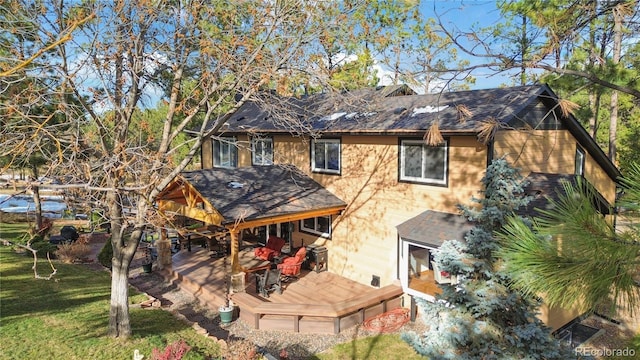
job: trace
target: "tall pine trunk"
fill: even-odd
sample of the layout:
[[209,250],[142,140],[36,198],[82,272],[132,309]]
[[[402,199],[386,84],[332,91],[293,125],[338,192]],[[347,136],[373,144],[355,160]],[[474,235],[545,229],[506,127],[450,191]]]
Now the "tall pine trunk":
[[[612,162],[616,163],[616,158],[617,148],[616,150],[617,134],[618,110],[619,110],[618,99],[618,93],[615,89],[611,94],[610,111],[609,145],[608,156]],[[624,17],[624,4],[619,4],[613,11],[614,22],[613,37],[613,48],[612,61],[614,66],[617,67],[620,63],[622,39],[622,24]]]

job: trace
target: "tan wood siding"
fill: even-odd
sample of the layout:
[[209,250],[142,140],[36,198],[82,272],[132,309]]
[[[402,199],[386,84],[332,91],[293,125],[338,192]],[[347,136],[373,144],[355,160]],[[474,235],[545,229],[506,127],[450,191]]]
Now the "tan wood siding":
[[[510,163],[519,168],[522,175],[526,176],[531,172],[566,174],[575,174],[575,158],[577,142],[568,130],[533,130],[531,131],[501,131],[496,136],[494,150],[496,159],[505,155]],[[611,205],[615,202],[616,183],[611,179],[590,154],[586,152],[584,176],[605,198]]]
[[542,130],[518,131],[501,131],[496,134],[494,147],[496,158],[505,156],[509,162],[519,169],[522,175],[526,176],[531,172],[566,174],[573,174],[575,169],[575,157],[576,141],[567,130]]
[[594,159],[589,153],[586,154],[584,176],[600,193],[610,204],[614,204],[616,196],[616,184],[607,174]]
[[244,135],[236,136],[237,145],[238,151],[238,167],[250,166],[252,165],[252,161],[251,144],[248,136]]
[[448,168],[448,186],[435,186],[398,181],[399,139],[395,136],[341,136],[341,175],[310,173],[310,143],[304,139],[279,136],[274,139],[274,152],[277,163],[292,163],[304,171],[348,204],[342,215],[334,218],[333,236],[331,240],[299,232],[293,233],[295,245],[315,243],[328,247],[329,253],[329,267],[331,271],[366,284],[370,283],[372,275],[381,276],[381,286],[389,284],[397,278],[397,225],[428,209],[457,212],[457,205],[461,203],[468,204],[472,196],[477,196],[478,186],[486,168],[486,147],[476,141],[475,137],[454,137],[449,139]]
[[212,168],[213,166],[213,160],[212,141],[210,137],[203,142],[201,149],[201,154],[202,168],[205,169]]

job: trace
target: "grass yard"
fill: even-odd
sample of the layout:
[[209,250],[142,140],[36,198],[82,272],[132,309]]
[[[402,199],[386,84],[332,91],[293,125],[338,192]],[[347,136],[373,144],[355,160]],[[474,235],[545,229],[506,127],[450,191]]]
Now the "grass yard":
[[395,334],[383,334],[381,335],[359,339],[348,343],[337,345],[330,350],[312,357],[313,360],[353,360],[357,359],[378,360],[423,360],[428,359],[417,354],[414,349],[401,339],[399,335]]
[[[110,289],[110,277],[108,272],[91,270],[81,265],[55,263],[58,273],[55,280],[35,280],[31,268],[33,261],[30,255],[16,254],[11,247],[0,246],[0,341],[2,348],[0,359],[132,359],[136,349],[149,360],[153,348],[163,350],[166,345],[184,339],[192,349],[183,359],[215,358],[220,356],[218,344],[204,337],[166,311],[158,309],[130,308],[133,336],[128,340],[113,339],[107,335]],[[0,225],[0,237],[4,239],[15,238],[25,231],[26,224],[4,224]],[[131,303],[138,303],[147,299],[131,288]],[[39,260],[39,274],[45,275],[49,274],[48,262]]]

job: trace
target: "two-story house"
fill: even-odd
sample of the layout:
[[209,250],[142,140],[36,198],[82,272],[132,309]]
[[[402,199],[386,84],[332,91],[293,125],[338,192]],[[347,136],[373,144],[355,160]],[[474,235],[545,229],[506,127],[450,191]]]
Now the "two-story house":
[[[458,204],[472,204],[471,199],[481,191],[480,180],[492,158],[505,157],[530,183],[531,194],[541,199],[553,194],[560,179],[583,177],[597,189],[606,205],[614,203],[619,171],[571,114],[548,86],[538,85],[418,95],[403,87],[377,89],[285,99],[269,96],[265,100],[246,103],[226,122],[223,131],[212,137],[202,148],[202,169],[292,165],[346,204],[340,212],[291,221],[267,224],[256,232],[266,236],[272,230],[288,240],[291,248],[316,244],[327,248],[328,271],[370,286],[379,287],[400,281],[405,294],[431,299],[438,290],[436,283],[451,281],[434,269],[432,252],[446,240],[461,239],[471,226],[459,213]],[[548,324],[556,328],[567,322],[573,314],[548,313],[542,314]]]

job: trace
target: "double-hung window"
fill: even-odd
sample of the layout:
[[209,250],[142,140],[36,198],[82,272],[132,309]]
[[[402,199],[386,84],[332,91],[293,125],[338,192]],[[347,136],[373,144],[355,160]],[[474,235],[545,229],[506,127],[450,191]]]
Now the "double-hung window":
[[426,144],[424,140],[419,140],[401,140],[400,147],[400,180],[405,181],[439,185],[447,185],[448,159],[448,143],[447,141],[437,146],[431,146]]
[[340,174],[341,162],[340,139],[315,139],[311,145],[311,165],[312,171],[317,172],[336,174]]
[[235,137],[219,137],[213,140],[213,163],[214,167],[237,167],[238,155],[238,150]]
[[583,176],[584,174],[585,160],[585,153],[583,149],[579,146],[576,147],[575,160],[575,175]]
[[273,138],[253,138],[252,141],[252,165],[269,165],[273,164]]
[[319,217],[310,218],[302,220],[300,226],[300,230],[306,232],[318,235],[322,237],[329,238],[331,237],[331,216],[321,216]]

